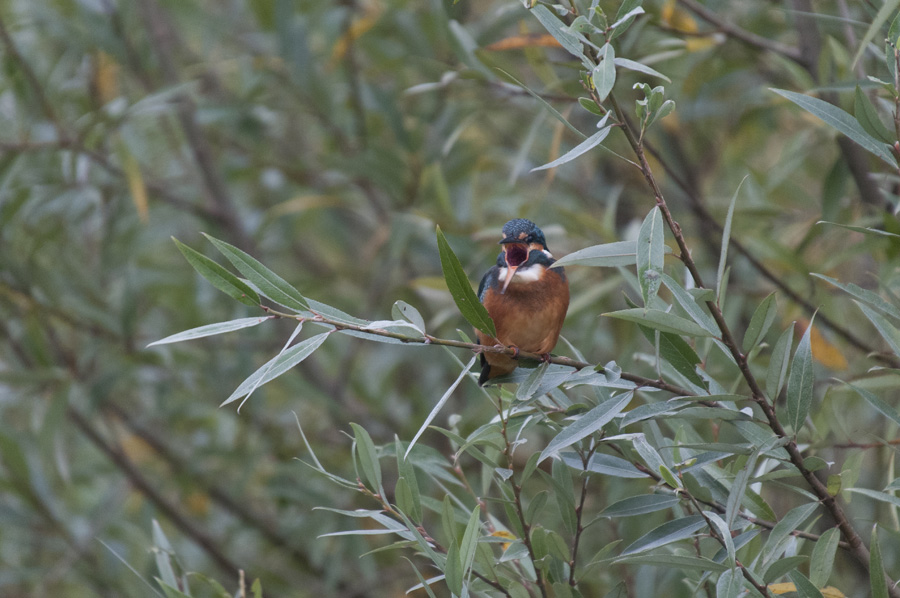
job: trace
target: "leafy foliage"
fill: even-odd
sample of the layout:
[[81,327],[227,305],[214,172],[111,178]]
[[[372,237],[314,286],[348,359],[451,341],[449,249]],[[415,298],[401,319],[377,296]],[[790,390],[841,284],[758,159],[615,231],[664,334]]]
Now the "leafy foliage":
[[[0,419],[0,558],[3,595],[235,595],[392,596],[416,586],[426,595],[492,596],[697,595],[897,596],[896,393],[900,356],[897,221],[900,100],[897,3],[847,5],[846,14],[804,5],[788,14],[769,4],[625,1],[408,3],[168,2],[111,3],[13,0],[0,8],[0,249]],[[527,361],[499,387],[476,386],[468,326],[493,330],[470,285],[496,257],[496,229],[513,215],[540,222],[571,283],[573,299],[557,357],[536,367]],[[200,229],[225,260],[205,256]]]

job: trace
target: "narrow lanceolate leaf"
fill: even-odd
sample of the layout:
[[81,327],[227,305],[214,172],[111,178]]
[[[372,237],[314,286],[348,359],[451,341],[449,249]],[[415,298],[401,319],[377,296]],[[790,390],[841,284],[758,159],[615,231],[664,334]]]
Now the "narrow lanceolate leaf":
[[541,4],[536,4],[530,11],[540,22],[544,27],[560,44],[565,49],[573,55],[579,58],[583,58],[583,47],[577,36],[570,32],[562,21],[558,18],[545,6]]
[[670,78],[650,67],[638,62],[623,58],[615,58],[615,65],[630,70],[643,73],[652,76],[660,78],[668,82],[672,82]]
[[463,587],[463,573],[457,540],[453,539],[448,548],[446,556],[446,564],[444,569],[445,579],[448,587],[454,596],[461,596]]
[[893,167],[896,167],[896,163],[891,154],[888,145],[870,136],[853,117],[845,111],[829,103],[819,99],[790,91],[777,89],[771,89],[776,93],[796,104],[805,110],[816,116],[845,135],[865,149],[878,157]]
[[721,302],[723,296],[725,280],[725,271],[727,263],[727,256],[732,224],[734,209],[740,189],[746,177],[745,175],[735,192],[731,200],[727,213],[723,229],[719,263],[717,273],[717,302]]
[[[673,367],[679,373],[696,385],[703,387],[706,381],[697,373],[696,368],[701,362],[700,358],[689,343],[676,334],[659,332],[659,356]],[[641,331],[651,344],[656,343],[656,331],[644,326],[640,326]]]
[[700,299],[696,298],[690,293],[677,281],[668,275],[663,273],[662,281],[671,292],[678,305],[690,316],[692,320],[714,335],[717,333],[718,329],[716,322],[708,313],[703,310],[698,302]]
[[456,380],[447,390],[428,415],[420,428],[408,446],[403,459],[407,457],[418,439],[424,432],[439,412],[444,405],[449,399],[453,392],[464,378],[476,362],[477,356],[473,356],[464,368]]
[[623,556],[653,549],[692,537],[698,531],[706,526],[705,520],[699,514],[680,518],[663,524],[643,536],[626,548],[623,552]]
[[716,584],[716,594],[717,598],[737,598],[743,587],[743,577],[741,572],[736,568],[732,568],[723,572],[719,577]]
[[819,504],[814,502],[793,508],[777,523],[770,533],[763,549],[762,554],[766,562],[771,562],[780,556],[791,533],[799,528],[803,523],[814,511]]
[[615,563],[620,563],[672,568],[680,570],[697,570],[707,572],[722,572],[727,570],[726,566],[706,558],[680,555],[653,554],[651,555],[643,555],[622,557],[615,559]]
[[598,516],[602,517],[615,518],[641,515],[666,509],[672,507],[680,502],[679,497],[672,495],[652,494],[635,496],[620,500],[605,508]]
[[636,243],[632,241],[620,241],[588,247],[574,252],[563,257],[556,261],[555,266],[583,265],[588,266],[613,267],[631,265],[635,263],[636,255]]
[[441,264],[447,286],[460,312],[469,323],[479,330],[493,337],[497,336],[493,322],[485,307],[480,303],[459,260],[456,256],[446,239],[439,226],[435,229]]
[[611,44],[608,43],[604,45],[600,54],[601,60],[593,70],[592,75],[592,80],[600,102],[604,101],[611,91],[615,83],[616,77],[615,53]]
[[798,598],[823,598],[823,594],[821,592],[812,582],[796,569],[794,569],[788,573],[788,575],[795,585]]
[[481,526],[480,523],[480,506],[476,506],[470,517],[460,545],[460,562],[462,566],[463,574],[466,577],[474,562],[477,546],[477,542],[480,535]]
[[272,318],[275,316],[263,316],[265,317],[242,318],[224,322],[215,323],[191,329],[172,335],[148,344],[147,347],[196,339],[228,332],[254,326]]
[[867,389],[845,382],[845,384],[854,390],[861,396],[874,408],[883,415],[899,425],[900,425],[900,413],[893,407],[881,399],[876,395]]
[[541,462],[551,455],[600,430],[625,408],[632,399],[633,394],[629,392],[612,398],[583,414],[576,420],[568,425],[555,437],[548,444],[539,457],[538,462]]
[[288,371],[309,356],[323,343],[331,332],[326,332],[305,340],[290,348],[275,357],[260,368],[244,381],[238,387],[220,406],[226,405],[242,397],[256,388],[274,379]]
[[857,120],[864,130],[879,141],[886,143],[891,143],[895,140],[890,133],[881,120],[875,108],[866,94],[861,89],[857,84],[855,92],[854,105],[854,114]]
[[816,588],[823,588],[831,575],[834,559],[840,538],[840,532],[838,528],[834,527],[822,534],[815,544],[810,559],[810,580]]
[[654,309],[632,308],[601,314],[605,316],[630,321],[663,332],[694,337],[710,337],[714,335],[694,322],[673,314]]
[[247,305],[258,307],[260,303],[258,294],[239,278],[214,261],[172,237],[177,247],[195,270],[215,287],[237,300]]
[[871,236],[875,235],[880,236],[884,236],[892,238],[900,238],[900,235],[883,230],[869,227],[866,227],[826,221],[817,221],[817,224],[825,224],[842,228],[863,234]]
[[754,312],[743,339],[742,350],[745,354],[750,352],[763,338],[773,322],[777,314],[777,304],[775,298],[775,293],[773,292],[764,299]]
[[637,273],[645,306],[649,307],[652,300],[656,297],[661,281],[664,265],[664,228],[661,210],[655,206],[645,218],[639,231],[636,249],[637,253],[636,258]]
[[239,271],[265,295],[271,300],[296,311],[308,310],[308,302],[298,290],[247,253],[225,242],[208,235],[204,234],[214,245],[235,267]]
[[814,273],[810,274],[831,284],[884,313],[896,319],[900,320],[900,309],[890,303],[874,292],[863,288],[853,283],[843,283],[833,278],[821,274]]
[[[889,17],[897,11],[898,5],[900,5],[900,0],[886,0],[879,9],[877,13],[859,43],[859,47],[854,57],[851,68],[855,67],[857,63],[864,53],[870,42],[882,31],[882,27]],[[897,40],[889,40],[895,43]]]
[[364,476],[369,483],[372,490],[383,495],[382,490],[382,475],[377,450],[368,432],[361,426],[355,423],[351,423],[356,444],[356,448],[359,459],[359,463]]
[[544,165],[531,169],[532,172],[553,168],[574,160],[602,143],[608,135],[612,127],[608,125],[602,128],[596,133],[592,135],[562,156]]
[[854,301],[860,308],[891,348],[896,355],[900,356],[900,331],[883,316],[868,306],[857,301]]
[[870,548],[870,561],[869,565],[870,583],[872,590],[871,598],[888,598],[888,590],[884,572],[881,551],[877,533],[877,524],[873,529]]
[[787,388],[787,405],[788,423],[792,426],[793,432],[796,435],[804,423],[812,405],[814,376],[810,337],[813,324],[811,321],[798,346],[793,358]]
[[783,332],[774,346],[770,360],[766,378],[766,391],[771,401],[775,401],[783,386],[790,358],[790,349],[792,344],[793,334],[795,323],[792,322],[790,326]]

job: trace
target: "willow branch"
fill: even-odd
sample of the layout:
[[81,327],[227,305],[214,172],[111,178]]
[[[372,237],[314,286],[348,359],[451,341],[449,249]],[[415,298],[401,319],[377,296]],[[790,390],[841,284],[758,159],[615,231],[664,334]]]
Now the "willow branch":
[[[394,339],[407,344],[437,345],[467,349],[479,353],[489,353],[504,354],[521,359],[540,361],[544,359],[542,355],[506,347],[483,345],[450,339],[444,339],[425,334],[418,336],[412,336],[386,330],[371,328],[329,318],[311,311],[311,316],[277,311],[267,306],[260,306],[267,313],[273,316],[329,326],[338,330],[351,331]],[[657,379],[652,379],[622,372],[620,377],[641,387],[650,387],[669,392],[679,396],[697,396],[694,392],[676,385]],[[590,368],[602,374],[606,370],[601,366],[563,356],[551,356],[547,362],[570,367],[578,370]]]
[[[868,548],[834,497],[829,493],[827,488],[804,463],[804,458],[794,438],[788,435],[778,417],[773,404],[769,401],[751,370],[746,356],[742,353],[717,301],[709,300],[706,304],[721,333],[721,339],[737,364],[742,376],[750,389],[751,399],[763,412],[770,428],[778,437],[788,440],[785,446],[791,461],[837,524],[849,546],[850,553],[868,570],[870,553]],[[611,93],[610,99],[622,129],[637,158],[641,171],[651,190],[666,223],[674,236],[680,251],[682,260],[698,288],[705,288],[696,265],[691,255],[680,227],[674,220],[662,195],[645,155],[642,142],[627,123],[622,110]],[[889,580],[889,591],[892,598],[900,598],[900,590]]]

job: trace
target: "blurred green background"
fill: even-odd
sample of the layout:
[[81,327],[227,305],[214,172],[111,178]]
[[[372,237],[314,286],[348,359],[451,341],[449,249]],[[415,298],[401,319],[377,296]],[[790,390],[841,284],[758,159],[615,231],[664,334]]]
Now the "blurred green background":
[[[212,339],[145,349],[148,343],[184,329],[258,313],[217,292],[183,260],[170,236],[212,256],[201,230],[245,249],[311,297],[366,319],[385,319],[398,298],[418,307],[436,336],[471,335],[444,286],[433,234],[439,223],[475,283],[495,260],[500,226],[511,217],[529,217],[541,226],[556,257],[598,243],[632,238],[653,201],[636,169],[601,148],[555,171],[528,172],[564,153],[580,141],[504,72],[536,90],[579,129],[590,134],[598,119],[574,101],[583,91],[569,55],[551,43],[520,1],[379,0],[3,0],[0,4],[0,414],[0,596],[152,596],[154,519],[158,520],[184,569],[214,577],[234,592],[239,568],[273,596],[398,596],[415,583],[408,564],[393,553],[357,558],[382,543],[378,537],[315,538],[347,527],[347,520],[312,507],[373,508],[306,469],[295,413],[325,466],[352,478],[348,421],[363,423],[379,443],[411,438],[460,367],[442,347],[414,350],[336,335],[294,371],[257,391],[241,410],[217,407],[241,381],[281,348],[293,326],[279,321]],[[817,367],[849,376],[866,369],[865,354],[880,347],[861,315],[807,275],[812,270],[864,285],[894,279],[897,244],[814,225],[819,220],[891,225],[894,181],[881,175],[873,192],[852,169],[878,169],[844,140],[767,89],[850,91],[858,78],[851,59],[875,9],[829,1],[817,6],[815,63],[805,65],[716,32],[679,5],[651,0],[616,52],[665,72],[677,110],[652,130],[653,166],[705,274],[713,280],[719,253],[719,224],[738,183],[746,176],[732,236],[766,268],[767,278],[738,251],[733,253],[727,316],[741,325],[764,296],[779,287],[779,329],[821,307],[820,318],[838,320],[861,345],[823,323]],[[588,360],[655,377],[649,346],[631,325],[599,318],[636,295],[624,271],[571,268],[572,304],[563,334]],[[804,46],[804,3],[711,3],[723,18],[780,43]],[[492,408],[472,383],[462,385],[441,417],[460,412],[459,428],[469,432],[493,416]],[[866,438],[872,414],[846,410],[847,395],[817,423],[840,438]],[[615,93],[630,107],[635,99],[630,85],[649,77],[621,70]],[[881,453],[862,465],[863,473],[887,466]],[[605,146],[625,154],[625,139],[613,133]],[[446,439],[426,435],[423,442],[447,453]],[[786,298],[785,288],[809,302],[805,307]],[[600,2],[613,15],[618,4]]]

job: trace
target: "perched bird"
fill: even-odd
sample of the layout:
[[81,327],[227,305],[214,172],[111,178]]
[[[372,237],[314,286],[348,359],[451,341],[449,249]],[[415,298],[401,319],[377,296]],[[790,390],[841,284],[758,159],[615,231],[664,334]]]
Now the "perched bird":
[[[502,227],[501,251],[494,266],[483,276],[479,287],[478,296],[493,320],[497,334],[496,339],[476,329],[477,342],[485,346],[501,345],[541,355],[547,358],[557,342],[566,314],[569,302],[568,282],[562,267],[553,268],[554,259],[548,250],[543,232],[531,221],[524,219],[513,219]],[[510,373],[517,367],[517,358],[506,354],[481,353],[482,370],[479,380],[480,385],[493,378]]]

